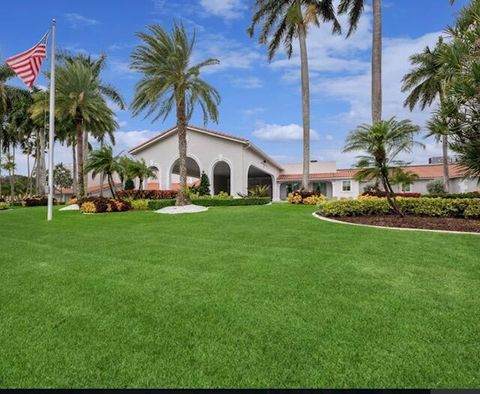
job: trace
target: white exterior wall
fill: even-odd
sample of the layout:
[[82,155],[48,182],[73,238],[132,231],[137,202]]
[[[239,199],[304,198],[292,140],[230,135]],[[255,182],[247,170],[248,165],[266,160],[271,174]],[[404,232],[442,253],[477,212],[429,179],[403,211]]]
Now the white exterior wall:
[[[205,171],[209,178],[212,192],[214,188],[214,168],[216,163],[223,161],[230,165],[231,187],[231,195],[236,196],[240,193],[246,193],[248,182],[248,168],[252,165],[272,176],[273,194],[273,199],[278,201],[279,195],[275,184],[281,170],[255,151],[242,143],[190,130],[187,130],[187,155],[196,161],[201,171]],[[144,159],[149,166],[156,166],[159,170],[158,175],[161,189],[169,189],[172,182],[171,172],[173,165],[178,158],[178,138],[176,132],[164,138],[145,147],[134,153],[135,157]]]
[[[342,199],[355,199],[364,191],[360,189],[360,183],[353,179],[339,179],[332,181],[332,192],[333,198]],[[343,180],[351,180],[351,190],[348,192],[342,190]]]

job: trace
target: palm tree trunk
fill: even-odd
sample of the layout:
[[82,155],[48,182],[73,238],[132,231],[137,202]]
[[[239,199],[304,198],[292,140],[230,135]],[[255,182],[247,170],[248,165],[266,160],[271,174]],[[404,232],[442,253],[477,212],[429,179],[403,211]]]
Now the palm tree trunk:
[[84,161],[83,138],[82,121],[77,119],[76,130],[77,157],[77,168],[78,190],[78,197],[85,197],[84,172]]
[[27,147],[27,176],[28,180],[27,187],[27,193],[28,195],[31,188],[31,181],[30,164],[30,153]]
[[15,190],[14,171],[15,156],[14,158],[15,151],[15,148],[13,145],[12,150],[10,157],[12,161],[12,163],[10,163],[9,177],[10,187],[10,195],[13,202],[13,200],[15,196]]
[[382,12],[381,8],[382,8],[381,0],[373,0],[373,31],[372,54],[372,118],[373,124],[382,120]]
[[2,138],[0,134],[0,196],[2,196],[2,151],[3,147]]
[[306,190],[310,190],[309,174],[310,172],[310,103],[309,80],[309,75],[308,60],[306,38],[306,30],[304,24],[299,24],[299,42],[300,46],[301,68],[302,105],[303,125],[303,165],[302,188]]
[[84,181],[84,188],[87,193],[88,191],[88,173],[85,169],[87,162],[88,155],[89,151],[88,142],[88,132],[84,130],[83,135],[83,160],[84,164],[83,168],[84,172],[83,171]]
[[45,134],[45,130],[41,127],[39,134],[39,157],[37,166],[38,170],[38,194],[42,196],[46,195],[46,174],[45,151],[46,145]]
[[185,99],[183,96],[180,101],[177,101],[177,131],[178,135],[179,157],[180,186],[177,196],[176,201],[176,206],[182,206],[190,204],[190,201],[186,192],[187,190],[187,169],[186,167],[187,155],[186,126],[187,128],[186,119],[185,103]]
[[77,198],[78,196],[78,182],[77,169],[76,150],[76,146],[72,141],[72,153],[73,177],[73,193]]
[[[104,174],[105,173],[101,172],[100,177],[100,191],[99,193],[100,197],[103,197],[103,190],[104,178]],[[104,146],[103,139],[102,139],[100,143],[100,147],[102,148]]]
[[448,152],[448,134],[447,136],[446,134],[442,136],[442,140],[443,162],[443,174],[445,191],[449,194],[449,173]]
[[[31,171],[31,181],[29,191],[29,195],[32,195],[33,193],[33,175],[36,171],[38,150],[37,147],[35,147],[36,151]],[[37,184],[35,186],[37,189]]]
[[116,194],[113,187],[113,180],[111,174],[108,174],[107,177],[107,179],[111,194],[112,198],[116,198]]

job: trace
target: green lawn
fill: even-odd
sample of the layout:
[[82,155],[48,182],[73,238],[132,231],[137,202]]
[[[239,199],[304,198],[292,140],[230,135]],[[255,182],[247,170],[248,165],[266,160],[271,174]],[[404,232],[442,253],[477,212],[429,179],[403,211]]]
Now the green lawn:
[[327,223],[311,218],[312,207],[274,206],[213,208],[202,214],[173,216],[142,212],[95,215],[82,215],[76,212],[55,212],[55,222],[46,223],[44,208],[27,208],[0,212],[0,387],[266,387],[480,387],[480,240],[479,236],[390,231]]

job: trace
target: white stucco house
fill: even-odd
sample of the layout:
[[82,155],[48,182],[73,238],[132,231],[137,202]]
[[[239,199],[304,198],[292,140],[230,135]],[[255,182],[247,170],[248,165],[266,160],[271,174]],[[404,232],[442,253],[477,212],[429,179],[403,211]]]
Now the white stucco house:
[[[247,193],[247,190],[256,185],[269,185],[271,192],[271,196],[274,201],[287,199],[288,191],[298,189],[302,178],[302,164],[280,164],[248,140],[240,137],[236,137],[225,133],[194,126],[187,126],[187,173],[189,184],[199,179],[203,170],[210,179],[212,195],[222,191],[235,196]],[[131,149],[129,153],[144,161],[157,172],[157,178],[148,180],[147,189],[172,189],[178,182],[178,142],[176,126],[163,132],[151,139]],[[331,198],[355,198],[364,191],[365,184],[359,182],[354,179],[356,169],[337,169],[335,162],[320,162],[312,161],[310,168],[312,188]],[[442,178],[442,165],[438,164],[411,165],[404,169],[418,174],[418,180],[406,191],[427,194],[426,185],[432,180]],[[478,180],[464,180],[462,170],[454,164],[450,165],[451,185],[452,192],[465,192],[479,190]]]

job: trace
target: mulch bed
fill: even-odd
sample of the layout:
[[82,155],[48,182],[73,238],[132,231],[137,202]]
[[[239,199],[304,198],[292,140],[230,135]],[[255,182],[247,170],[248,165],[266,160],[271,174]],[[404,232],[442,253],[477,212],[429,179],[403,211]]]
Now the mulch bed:
[[353,223],[389,227],[426,229],[433,230],[441,230],[467,232],[476,232],[480,233],[480,220],[465,219],[459,218],[442,218],[434,217],[412,216],[407,216],[403,217],[391,215],[387,215],[383,216],[369,216],[347,217],[335,217],[336,220]]

